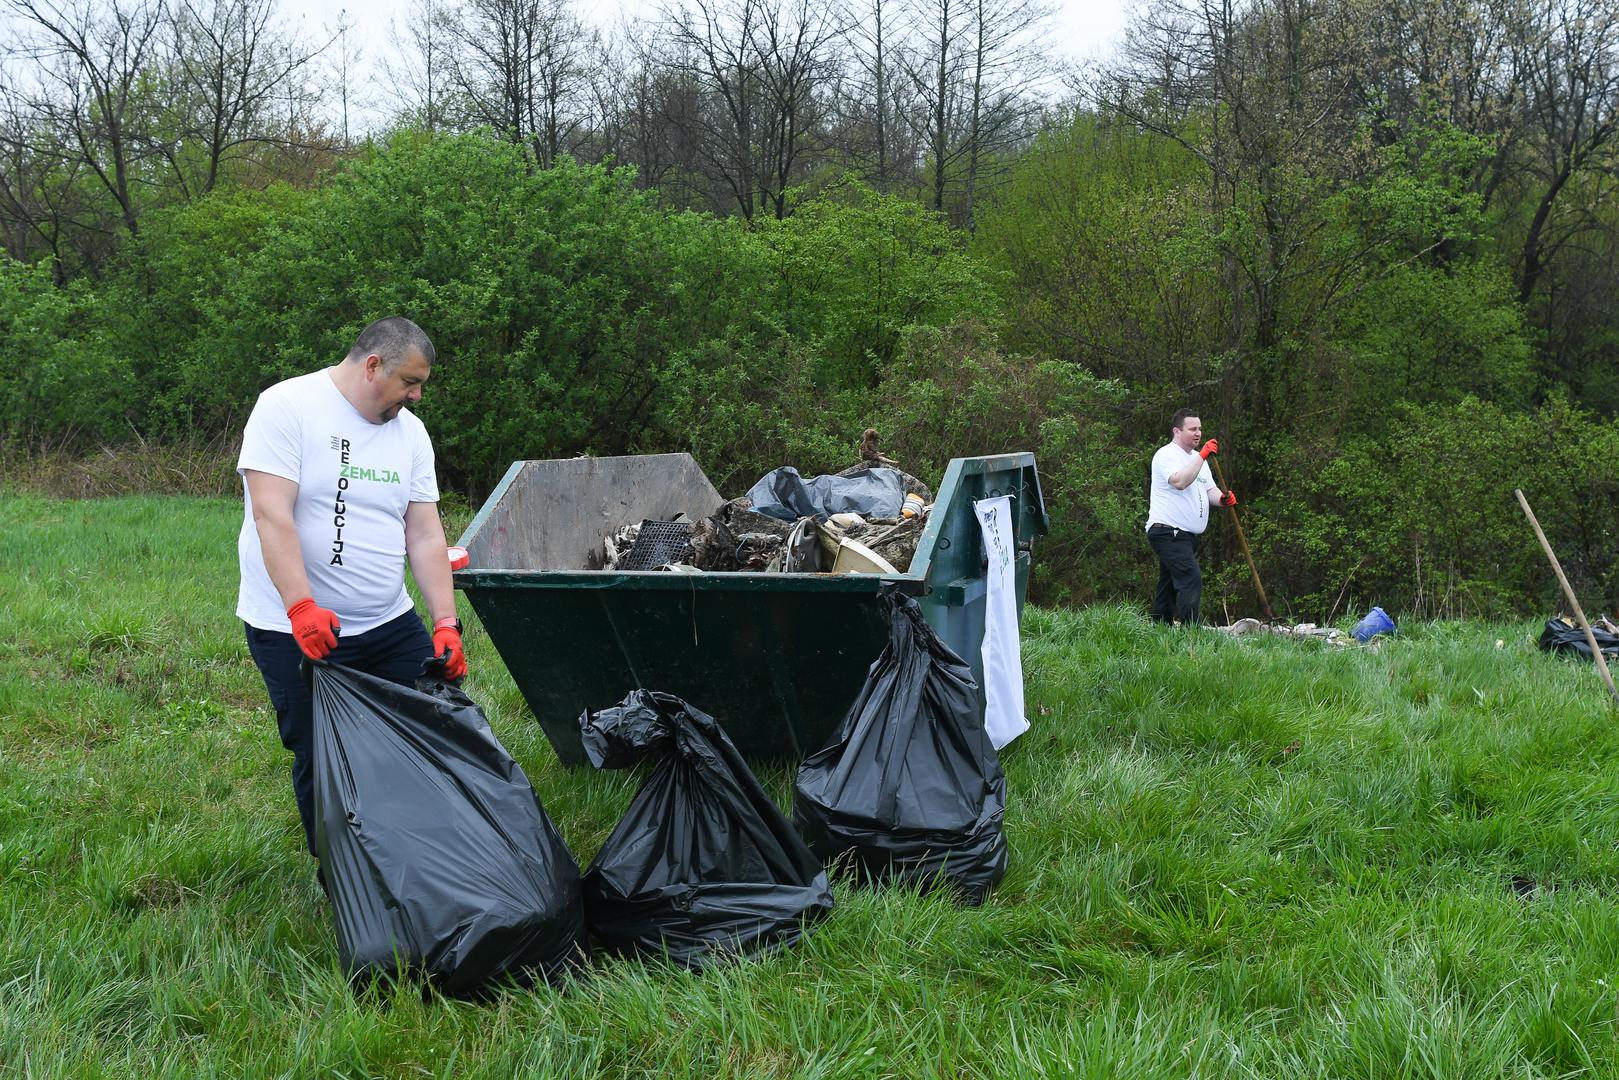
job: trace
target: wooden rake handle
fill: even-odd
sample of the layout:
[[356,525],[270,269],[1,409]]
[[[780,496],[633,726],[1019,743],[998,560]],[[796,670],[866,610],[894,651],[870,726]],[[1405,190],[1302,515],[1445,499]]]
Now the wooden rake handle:
[[[1275,616],[1270,605],[1238,516],[1235,505],[1228,505],[1229,510],[1240,548],[1248,564],[1262,608],[1268,620],[1275,621]],[[1222,469],[1215,454],[1211,454],[1206,459],[1212,467],[1222,492],[1227,492],[1231,490],[1226,483]]]
[[1593,654],[1597,668],[1616,704],[1619,705],[1619,693],[1605,659],[1583,610],[1526,498],[1520,489],[1515,489],[1515,494],[1532,527],[1534,532],[1551,564],[1564,595],[1578,620]]

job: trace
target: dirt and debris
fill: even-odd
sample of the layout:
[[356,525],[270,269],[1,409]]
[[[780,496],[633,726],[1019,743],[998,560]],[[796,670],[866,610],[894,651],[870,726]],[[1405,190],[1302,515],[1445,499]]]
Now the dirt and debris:
[[1255,618],[1243,618],[1227,626],[1215,626],[1211,628],[1235,636],[1267,633],[1302,639],[1315,639],[1330,645],[1345,646],[1358,644],[1350,634],[1334,627],[1322,627],[1310,622],[1293,624],[1279,623],[1267,623]]
[[[935,493],[929,486],[881,453],[875,428],[863,431],[859,445],[860,462],[833,475],[842,478],[857,477],[879,467],[896,473],[905,495],[918,499],[924,510],[911,516],[869,517],[847,512],[790,520],[757,512],[747,496],[730,499],[709,516],[693,523],[689,541],[680,553],[669,553],[656,569],[715,572],[832,572],[843,548],[844,564],[856,563],[869,572],[873,564],[868,552],[903,573],[907,570],[920,540]],[[631,569],[629,558],[643,525],[660,523],[636,523],[604,538],[602,569]],[[796,532],[800,539],[793,552],[787,550],[789,535]]]
[[636,522],[624,526],[611,535],[604,538],[601,565],[597,569],[615,570],[631,549],[641,529],[641,522]]
[[[790,567],[784,553],[788,536],[798,525],[753,512],[746,498],[737,498],[725,503],[717,513],[695,523],[684,561],[704,571],[725,572],[743,571],[750,572],[779,571]],[[800,519],[814,525],[823,550],[819,566],[810,573],[830,570],[838,539],[848,539],[865,546],[902,572],[910,565],[925,524],[925,515],[904,519],[864,519],[856,515],[838,515],[838,519],[819,526],[811,519]],[[790,568],[796,572],[801,563],[795,560]]]
[[695,523],[685,561],[706,571],[763,571],[780,552],[792,523],[753,512],[749,500],[743,497],[728,501],[714,514]]
[[864,464],[892,467],[899,465],[897,461],[884,455],[878,447],[879,435],[875,428],[867,428],[862,434],[859,446],[860,458]]

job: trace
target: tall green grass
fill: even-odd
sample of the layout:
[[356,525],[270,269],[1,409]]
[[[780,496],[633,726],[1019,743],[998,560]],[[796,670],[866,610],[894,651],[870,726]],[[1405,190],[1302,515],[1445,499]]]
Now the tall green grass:
[[[0,498],[0,1071],[43,1076],[1073,1076],[1454,1077],[1619,1075],[1615,1038],[1619,948],[1619,731],[1590,670],[1534,652],[1531,626],[1419,625],[1374,650],[1156,628],[1124,608],[1025,613],[1030,733],[1008,750],[1010,875],[982,910],[962,910],[934,897],[840,884],[837,910],[795,949],[703,974],[608,960],[566,993],[540,988],[469,1005],[407,990],[355,995],[339,973],[330,915],[311,876],[269,707],[234,618],[236,501],[145,498],[82,502]],[[469,689],[524,767],[581,864],[589,860],[629,800],[636,776],[561,770],[486,638],[471,629]],[[791,772],[773,767],[762,778],[785,801]]]

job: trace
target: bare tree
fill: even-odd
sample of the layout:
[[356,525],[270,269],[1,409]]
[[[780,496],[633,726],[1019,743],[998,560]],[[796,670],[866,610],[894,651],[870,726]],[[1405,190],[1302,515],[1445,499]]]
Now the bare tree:
[[964,40],[968,30],[967,7],[973,0],[913,0],[909,13],[917,46],[907,55],[903,73],[915,92],[919,111],[909,114],[906,119],[921,138],[931,167],[931,206],[940,212],[945,208],[947,184],[954,167],[965,151],[961,134],[964,111],[965,72],[968,55]]
[[680,125],[697,149],[710,182],[726,191],[740,214],[751,221],[757,207],[761,168],[759,143],[761,115],[764,111],[763,60],[758,49],[758,30],[767,15],[763,0],[694,0],[664,12],[663,28],[666,44],[660,63],[698,91],[694,109],[665,118]]
[[826,150],[825,127],[822,114],[832,69],[832,52],[847,33],[834,7],[817,0],[791,0],[769,7],[757,29],[761,79],[768,110],[764,116],[761,189],[778,219],[786,217],[788,189],[797,181],[808,159]]
[[394,88],[403,109],[431,133],[445,126],[448,115],[446,91],[447,8],[443,0],[411,0],[404,19],[390,30],[390,37],[396,59],[390,67]]
[[154,103],[144,98],[164,20],[160,0],[69,0],[61,5],[52,0],[0,0],[0,12],[9,12],[22,26],[21,38],[10,50],[9,59],[32,62],[38,83],[25,99],[34,121],[60,136],[68,152],[97,180],[116,203],[122,225],[132,236],[139,231],[140,203],[137,192],[144,124]]
[[1611,157],[1619,130],[1619,9],[1609,0],[1555,0],[1527,11],[1514,42],[1526,85],[1531,154],[1529,165],[1542,184],[1521,248],[1518,271],[1518,296],[1525,304],[1534,296],[1548,259],[1581,228],[1577,220],[1557,229],[1554,216],[1565,188],[1578,176],[1613,164]]
[[467,0],[446,18],[447,41],[446,70],[449,80],[464,100],[470,121],[489,125],[511,141],[530,148],[541,165],[547,165],[560,153],[571,150],[578,137],[581,121],[588,112],[587,88],[592,38],[571,13],[565,0]]
[[910,180],[917,164],[916,137],[903,121],[910,87],[905,77],[907,40],[898,0],[856,0],[843,14],[847,27],[847,60],[842,69],[831,73],[837,106],[837,132],[831,141],[844,152],[846,160],[880,191],[888,192],[896,183]]
[[[156,149],[168,162],[182,193],[188,198],[211,191],[220,180],[222,168],[233,155],[252,145],[286,141],[287,130],[278,117],[281,96],[306,97],[300,78],[317,54],[276,27],[274,0],[181,0],[171,15],[169,108],[178,118],[177,129],[156,140]],[[201,165],[193,170],[187,159],[200,156]]]
[[970,54],[970,87],[967,93],[966,167],[963,221],[970,232],[976,227],[974,214],[978,186],[986,159],[997,151],[1008,149],[1030,135],[1030,124],[1037,116],[1038,99],[1031,92],[1048,74],[1049,63],[1036,35],[1049,18],[1049,11],[1036,0],[970,0],[967,47]]
[[85,171],[81,158],[58,138],[59,133],[38,122],[27,102],[18,98],[9,87],[0,87],[0,228],[5,252],[19,261],[30,261],[42,254],[51,257],[54,278],[61,284],[82,267],[95,268],[112,249],[111,229],[115,227],[86,195]]

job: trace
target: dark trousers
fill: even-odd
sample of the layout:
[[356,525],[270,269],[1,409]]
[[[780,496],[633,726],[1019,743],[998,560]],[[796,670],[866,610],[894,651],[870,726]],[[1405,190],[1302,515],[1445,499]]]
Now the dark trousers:
[[[262,674],[277,720],[283,746],[293,754],[292,783],[310,854],[315,854],[312,760],[312,691],[302,672],[304,656],[292,634],[261,630],[245,624],[249,653]],[[407,686],[413,686],[425,660],[432,656],[432,642],[419,615],[411,610],[382,625],[354,637],[343,637],[326,659]]]
[[1167,623],[1176,617],[1186,626],[1199,622],[1202,577],[1197,555],[1199,536],[1185,531],[1155,524],[1148,530],[1148,541],[1160,563],[1160,572],[1151,610],[1153,620]]

